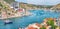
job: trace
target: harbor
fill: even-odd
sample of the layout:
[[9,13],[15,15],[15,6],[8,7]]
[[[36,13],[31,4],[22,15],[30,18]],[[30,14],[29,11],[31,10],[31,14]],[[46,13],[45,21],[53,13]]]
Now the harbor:
[[[60,29],[60,2],[59,2],[60,0],[55,0],[57,1],[53,0],[55,2],[52,2],[52,0],[44,0],[46,1],[42,0],[0,0],[0,29]],[[59,3],[57,3],[58,1]]]

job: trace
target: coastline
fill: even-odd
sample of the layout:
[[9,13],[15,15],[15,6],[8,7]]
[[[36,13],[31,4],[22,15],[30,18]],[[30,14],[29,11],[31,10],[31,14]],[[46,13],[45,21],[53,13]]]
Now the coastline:
[[5,17],[0,18],[2,20],[4,20],[10,18],[14,18],[26,16],[33,15],[31,13],[27,11],[26,13],[22,15],[23,14],[17,14],[13,16],[9,16],[7,17],[9,18]]
[[[8,16],[8,18],[14,18],[18,17],[27,16],[31,15],[30,11],[29,13],[27,9],[25,13],[24,11],[25,14],[19,14],[20,12],[17,14],[13,16]],[[31,10],[42,10],[46,11],[55,12],[55,10],[48,9],[50,10],[46,9],[28,9]],[[7,19],[6,15],[5,17],[0,18],[1,19]]]
[[[32,10],[42,10],[46,11],[55,12],[55,10],[47,9],[30,9],[27,11]],[[58,10],[57,12],[59,12]]]

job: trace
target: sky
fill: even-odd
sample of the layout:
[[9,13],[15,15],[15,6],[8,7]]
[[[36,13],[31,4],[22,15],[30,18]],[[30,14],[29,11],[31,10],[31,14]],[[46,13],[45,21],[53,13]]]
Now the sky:
[[60,0],[15,0],[19,2],[23,2],[31,4],[42,5],[55,5],[60,3]]

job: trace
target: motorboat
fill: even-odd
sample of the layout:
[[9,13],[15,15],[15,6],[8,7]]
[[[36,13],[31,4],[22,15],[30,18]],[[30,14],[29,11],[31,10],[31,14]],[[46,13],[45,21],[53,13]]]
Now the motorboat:
[[10,20],[4,20],[4,24],[7,25],[5,24],[10,24],[14,23]]

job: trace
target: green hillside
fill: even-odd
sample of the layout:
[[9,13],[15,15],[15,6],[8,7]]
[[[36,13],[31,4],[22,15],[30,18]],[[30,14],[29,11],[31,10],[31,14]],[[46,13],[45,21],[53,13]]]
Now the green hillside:
[[47,5],[37,5],[31,4],[20,2],[20,8],[29,9],[39,9],[44,8],[42,9],[46,8],[49,9],[53,6]]
[[[43,5],[37,5],[31,4],[20,2],[20,8],[23,8],[28,10],[29,9],[37,9],[44,8],[42,9],[46,8],[50,8],[49,9],[53,6]],[[13,2],[15,2],[15,0],[3,0],[10,4]]]
[[1,8],[2,6],[1,1],[0,3]]
[[3,0],[5,1],[10,4],[11,3],[16,1],[14,0]]

